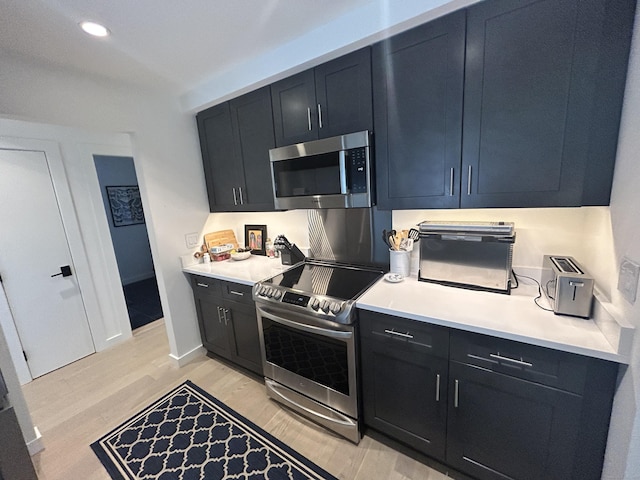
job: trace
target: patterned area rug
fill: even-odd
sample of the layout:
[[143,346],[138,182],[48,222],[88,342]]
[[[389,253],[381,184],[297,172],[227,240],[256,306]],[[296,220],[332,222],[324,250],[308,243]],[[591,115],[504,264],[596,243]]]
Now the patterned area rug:
[[336,480],[333,476],[308,460],[192,383],[187,381],[91,445],[94,451],[113,479],[146,480],[202,480],[235,479],[252,480],[265,479],[274,480],[329,479]]

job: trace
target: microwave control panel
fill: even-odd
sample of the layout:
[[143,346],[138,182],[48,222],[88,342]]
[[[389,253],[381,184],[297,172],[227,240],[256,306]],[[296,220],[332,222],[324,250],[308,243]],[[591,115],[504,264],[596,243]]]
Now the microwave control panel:
[[361,147],[359,148],[350,149],[345,153],[347,153],[350,193],[368,193],[367,172],[367,163],[368,147]]

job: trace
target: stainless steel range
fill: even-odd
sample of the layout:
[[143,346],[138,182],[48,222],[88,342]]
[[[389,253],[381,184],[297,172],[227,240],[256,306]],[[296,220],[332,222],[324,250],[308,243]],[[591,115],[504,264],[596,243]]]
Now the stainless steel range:
[[253,292],[260,328],[262,355],[267,392],[270,397],[356,443],[360,440],[358,397],[355,300],[383,274],[382,270],[371,267],[360,267],[323,261],[307,260],[274,277],[255,284]]

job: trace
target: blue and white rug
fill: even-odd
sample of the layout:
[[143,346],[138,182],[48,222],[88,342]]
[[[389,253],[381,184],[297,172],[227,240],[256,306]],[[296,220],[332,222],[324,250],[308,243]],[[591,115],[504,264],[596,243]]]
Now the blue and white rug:
[[336,479],[334,477],[293,450],[192,383],[187,381],[90,446],[114,480],[203,480],[236,479],[250,480],[267,479],[271,480]]

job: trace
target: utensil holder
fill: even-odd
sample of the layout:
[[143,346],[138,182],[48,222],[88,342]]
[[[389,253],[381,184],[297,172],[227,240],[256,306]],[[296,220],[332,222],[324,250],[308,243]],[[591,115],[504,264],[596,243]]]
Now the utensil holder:
[[405,277],[409,276],[410,272],[410,260],[411,252],[407,251],[389,250],[390,254],[390,273],[396,273],[401,275]]

